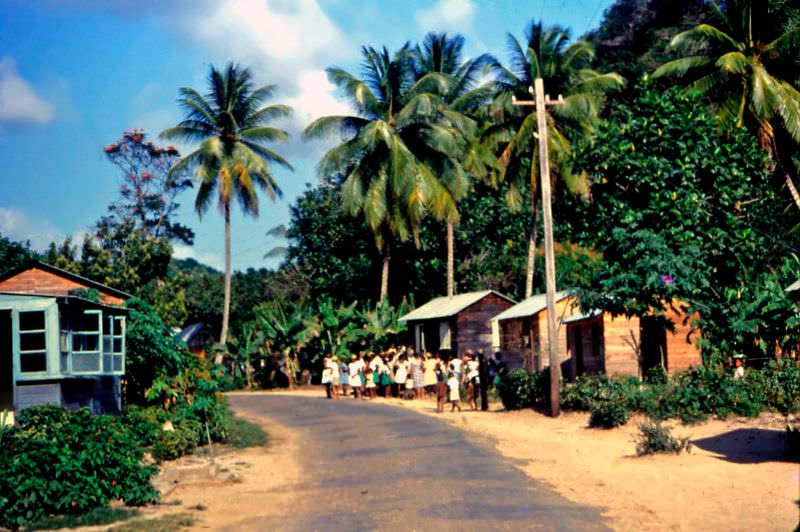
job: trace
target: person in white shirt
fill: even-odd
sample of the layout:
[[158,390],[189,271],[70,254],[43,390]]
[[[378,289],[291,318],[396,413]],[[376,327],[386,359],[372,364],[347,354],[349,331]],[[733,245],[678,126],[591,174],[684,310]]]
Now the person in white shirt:
[[362,387],[363,383],[361,377],[361,373],[365,367],[365,363],[361,358],[354,354],[351,357],[351,361],[349,365],[349,384],[353,390],[355,399],[361,398]]

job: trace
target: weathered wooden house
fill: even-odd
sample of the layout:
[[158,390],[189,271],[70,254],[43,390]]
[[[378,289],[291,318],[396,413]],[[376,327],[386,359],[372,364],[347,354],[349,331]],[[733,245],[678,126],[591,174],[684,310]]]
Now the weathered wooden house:
[[653,368],[660,366],[670,373],[702,364],[701,352],[696,343],[700,332],[691,326],[691,318],[674,309],[668,309],[664,314],[642,317],[613,316],[609,313],[596,311],[588,314],[577,314],[565,319],[568,356],[572,365],[572,375],[591,374],[624,374],[643,377]]
[[416,351],[432,351],[447,350],[454,354],[462,354],[468,349],[484,349],[488,354],[493,347],[497,347],[497,335],[493,333],[492,317],[514,305],[515,301],[493,290],[486,290],[455,295],[451,297],[437,297],[399,319],[406,322],[413,336]]
[[120,408],[120,379],[125,371],[125,318],[128,311],[122,306],[129,295],[104,285],[49,265],[36,262],[0,276],[0,411],[17,411],[38,404],[54,404],[74,408],[86,406],[96,413],[118,412]]
[[[582,374],[625,374],[643,377],[652,367],[661,366],[669,373],[701,364],[702,360],[696,341],[699,334],[691,325],[684,314],[672,309],[662,315],[639,318],[614,317],[610,313],[597,311],[582,314],[576,298],[565,291],[556,293],[557,328],[557,350],[563,377],[569,381]],[[526,299],[493,318],[499,325],[502,351],[505,355],[509,368],[523,367],[530,370],[540,371],[549,365],[549,349],[547,327],[547,310],[545,294],[539,294]]]
[[[538,294],[528,298],[492,318],[499,328],[500,340],[500,348],[504,355],[509,369],[524,368],[530,371],[540,371],[549,365],[549,351],[546,294]],[[556,293],[556,302],[558,333],[557,349],[562,365],[568,358],[565,328],[562,324],[562,320],[578,311],[576,299],[563,291]]]

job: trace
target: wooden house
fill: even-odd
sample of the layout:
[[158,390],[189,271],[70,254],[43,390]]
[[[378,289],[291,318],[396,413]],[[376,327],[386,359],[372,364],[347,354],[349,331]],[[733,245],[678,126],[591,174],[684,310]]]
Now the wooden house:
[[506,296],[492,290],[486,290],[455,295],[451,297],[437,297],[400,318],[400,321],[406,322],[413,335],[414,345],[417,351],[449,351],[454,354],[462,354],[468,349],[484,349],[487,353],[498,344],[491,320],[494,316],[512,306],[515,302]]
[[[509,369],[524,368],[530,371],[540,371],[549,365],[549,351],[546,294],[538,294],[528,298],[492,318],[499,328],[500,340],[500,347]],[[563,319],[577,312],[577,302],[575,297],[570,296],[567,291],[556,292],[556,302],[558,333],[557,351],[563,366],[569,355],[566,348],[566,331],[562,323]],[[569,365],[561,371],[568,369]]]
[[122,306],[129,295],[75,274],[38,262],[33,262],[19,269],[0,275],[0,411],[17,411],[38,404],[54,404],[72,408],[87,406],[95,413],[118,412],[120,408],[120,379],[125,370],[125,321],[127,310]]
[[663,315],[639,317],[613,316],[609,313],[596,311],[586,314],[577,314],[565,319],[568,357],[571,363],[571,375],[606,373],[610,375],[621,374],[643,377],[653,368],[661,366],[670,374],[702,363],[701,352],[696,344],[699,334],[685,314],[674,309],[669,309]]
[[188,326],[183,329],[178,333],[178,337],[186,344],[190,352],[202,358],[206,358],[206,345],[211,337],[211,333],[208,327],[203,323],[196,323]]

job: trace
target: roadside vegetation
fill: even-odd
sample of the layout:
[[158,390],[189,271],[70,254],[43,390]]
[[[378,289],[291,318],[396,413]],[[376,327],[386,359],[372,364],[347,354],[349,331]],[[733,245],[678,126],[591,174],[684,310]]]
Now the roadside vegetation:
[[[563,408],[588,412],[591,426],[612,427],[626,423],[633,412],[690,423],[712,416],[756,416],[764,410],[796,415],[800,406],[800,301],[784,289],[800,278],[800,200],[796,190],[800,161],[800,11],[793,2],[738,0],[724,2],[616,0],[595,29],[575,40],[567,29],[533,20],[509,34],[507,57],[465,57],[463,36],[433,32],[396,50],[364,46],[357,75],[332,65],[326,73],[352,104],[352,115],[319,118],[306,128],[306,137],[331,141],[315,176],[297,176],[313,184],[291,203],[289,226],[265,231],[265,256],[283,256],[278,267],[230,271],[230,212],[237,204],[243,213],[257,217],[261,192],[276,201],[281,195],[272,167],[292,165],[272,149],[288,135],[270,124],[292,112],[285,104],[266,104],[276,87],[256,87],[251,80],[269,76],[232,63],[209,71],[207,95],[187,87],[179,90],[184,120],[161,136],[197,144],[183,157],[174,146],[158,146],[141,129],[128,130],[101,152],[119,175],[119,193],[81,242],[54,242],[42,254],[0,235],[0,270],[12,269],[35,258],[135,295],[128,303],[125,404],[120,418],[40,407],[19,414],[17,426],[1,429],[0,527],[32,526],[53,515],[74,516],[103,511],[116,498],[136,507],[158,499],[151,482],[157,463],[191,453],[210,442],[263,445],[267,438],[258,428],[231,416],[222,393],[233,388],[290,385],[303,374],[317,380],[326,351],[337,357],[390,345],[407,333],[398,318],[416,305],[440,294],[492,288],[518,299],[543,289],[538,163],[533,115],[512,103],[527,98],[530,81],[541,76],[549,93],[563,92],[565,104],[548,109],[558,287],[574,289],[584,309],[641,318],[679,306],[702,331],[703,365],[668,377],[663,370],[643,377],[583,376],[560,390]],[[195,178],[195,206],[200,215],[217,203],[226,221],[224,273],[189,259],[173,259],[174,245],[192,245],[194,233],[178,219],[178,200]],[[549,376],[517,370],[502,378],[497,391],[507,409],[536,407],[548,396]],[[173,329],[201,322],[212,332],[205,359],[190,353]],[[642,452],[676,448],[663,426],[647,429]],[[747,378],[735,382],[727,365],[735,354],[748,361]]]

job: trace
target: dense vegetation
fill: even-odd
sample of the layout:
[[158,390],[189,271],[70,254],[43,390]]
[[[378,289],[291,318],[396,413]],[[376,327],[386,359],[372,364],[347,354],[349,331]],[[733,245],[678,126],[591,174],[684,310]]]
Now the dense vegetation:
[[[327,74],[352,104],[352,115],[321,118],[308,126],[306,136],[335,138],[318,166],[319,180],[292,202],[286,236],[285,256],[279,268],[219,272],[194,260],[173,260],[173,243],[191,244],[194,234],[176,218],[178,195],[190,187],[192,171],[200,179],[195,204],[201,214],[216,200],[225,217],[228,242],[232,204],[257,216],[260,191],[275,199],[281,194],[269,164],[291,165],[267,145],[285,139],[287,133],[268,124],[292,111],[284,105],[263,105],[275,87],[254,87],[250,70],[234,64],[210,70],[208,96],[186,87],[179,92],[186,118],[165,136],[199,143],[187,156],[150,142],[143,130],[128,131],[102,151],[120,173],[120,193],[81,243],[55,242],[42,254],[0,235],[0,269],[6,271],[35,258],[131,293],[125,409],[121,419],[44,408],[22,413],[18,426],[1,432],[0,526],[17,527],[50,513],[80,513],[120,497],[134,505],[152,499],[152,467],[141,465],[143,445],[159,460],[181,456],[208,441],[264,440],[231,419],[220,392],[237,385],[273,386],[282,378],[279,366],[316,370],[323,352],[341,356],[403,340],[404,329],[398,318],[413,305],[444,293],[493,288],[518,299],[543,289],[538,164],[535,115],[511,104],[513,97],[525,98],[533,78],[542,77],[549,93],[563,93],[566,104],[547,109],[558,287],[576,289],[583,306],[631,316],[653,315],[672,305],[697,314],[706,365],[667,377],[662,370],[641,381],[633,377],[581,377],[561,390],[563,408],[590,412],[590,425],[609,428],[624,423],[638,410],[657,420],[677,418],[689,423],[711,415],[755,415],[764,410],[795,413],[800,402],[800,368],[784,356],[798,352],[800,309],[784,288],[800,277],[800,200],[795,185],[800,167],[800,9],[788,1],[617,0],[584,38],[573,40],[568,30],[533,20],[509,35],[508,57],[465,57],[463,36],[431,33],[396,50],[365,46],[359,75],[331,66]],[[516,370],[503,377],[497,389],[506,408],[534,407],[549,395],[547,375]],[[173,328],[199,322],[208,325],[221,344],[208,346],[225,366],[195,357],[175,337]],[[656,424],[643,433],[641,453],[680,449],[682,445]],[[764,366],[735,382],[724,365],[736,353]]]

